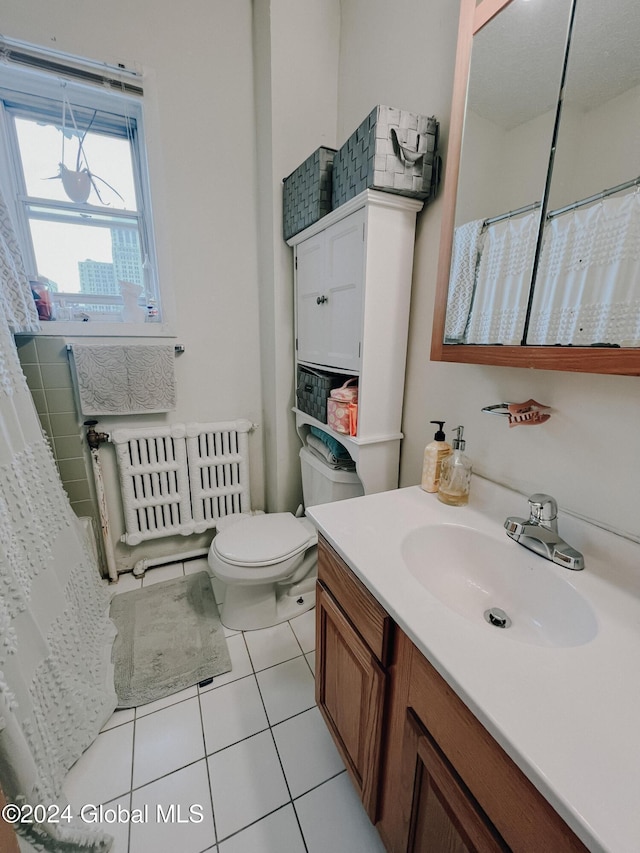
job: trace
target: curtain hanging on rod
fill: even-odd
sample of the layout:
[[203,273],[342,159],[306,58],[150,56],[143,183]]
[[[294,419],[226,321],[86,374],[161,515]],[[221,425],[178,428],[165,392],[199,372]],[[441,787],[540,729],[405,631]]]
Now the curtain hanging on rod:
[[466,344],[521,344],[523,335],[528,293],[530,286],[538,229],[539,213],[534,211],[520,218],[501,221],[486,231],[477,271],[476,281],[466,336]]
[[[62,787],[66,772],[93,740],[116,705],[110,652],[116,630],[108,617],[109,593],[99,577],[98,567],[64,491],[48,444],[44,436],[20,364],[12,331],[34,330],[31,293],[16,302],[5,294],[0,301],[0,529],[0,784],[8,802],[65,806]],[[79,821],[69,824],[65,821],[17,824],[17,832],[35,849],[60,853],[106,853],[112,841]],[[24,273],[21,255],[11,250],[11,232],[5,230],[5,219],[0,216],[0,264],[4,281],[7,268],[22,282]]]
[[571,344],[575,346],[589,346],[599,344],[640,347],[640,194],[635,192],[619,198],[605,198],[593,206],[577,208],[551,220],[546,229],[534,294],[527,343],[533,345]]

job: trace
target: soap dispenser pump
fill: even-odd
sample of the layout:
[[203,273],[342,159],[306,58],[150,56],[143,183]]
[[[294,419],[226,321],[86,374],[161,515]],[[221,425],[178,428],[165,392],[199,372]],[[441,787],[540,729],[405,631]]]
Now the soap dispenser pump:
[[451,454],[452,450],[451,446],[445,441],[445,434],[443,430],[444,425],[444,421],[431,421],[430,423],[438,425],[439,427],[434,436],[434,440],[427,445],[424,452],[421,485],[422,489],[433,494],[438,491],[441,469],[441,465],[444,458]]
[[455,431],[457,435],[453,442],[453,452],[443,460],[438,493],[438,499],[443,503],[454,506],[462,506],[468,504],[472,468],[472,464],[469,458],[464,453],[466,443],[463,437],[464,426],[458,426]]

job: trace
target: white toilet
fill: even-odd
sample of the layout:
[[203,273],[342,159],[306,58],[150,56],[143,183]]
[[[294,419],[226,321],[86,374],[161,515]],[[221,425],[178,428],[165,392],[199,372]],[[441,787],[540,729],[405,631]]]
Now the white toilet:
[[[225,597],[221,609],[221,621],[229,629],[250,630],[268,627],[281,623],[312,608],[315,603],[315,582],[317,574],[317,533],[312,523],[307,518],[297,518],[290,512],[250,515],[229,515],[218,522],[216,535],[209,550],[208,561],[211,573],[226,585]],[[361,483],[355,472],[332,469],[303,446],[300,452],[304,502],[308,506],[359,496],[364,493]]]

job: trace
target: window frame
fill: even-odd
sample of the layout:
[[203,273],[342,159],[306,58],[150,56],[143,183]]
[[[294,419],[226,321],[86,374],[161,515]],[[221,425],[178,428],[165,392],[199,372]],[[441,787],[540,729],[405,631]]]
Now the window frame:
[[[150,275],[160,314],[160,320],[144,323],[69,320],[42,321],[40,334],[71,336],[140,336],[144,337],[175,336],[168,314],[170,302],[159,277],[151,205],[151,196],[144,124],[144,105],[142,97],[92,84],[65,79],[58,74],[16,67],[4,67],[0,89],[0,184],[12,213],[17,237],[22,250],[28,277],[35,278],[37,270],[29,223],[29,207],[47,208],[40,218],[56,222],[56,210],[61,218],[65,211],[78,211],[76,203],[28,196],[24,178],[14,117],[33,118],[36,113],[55,119],[62,109],[63,95],[74,107],[114,115],[113,123],[105,117],[97,126],[97,130],[112,130],[130,142],[137,211],[127,211],[85,203],[81,211],[108,219],[112,217],[126,220],[139,236],[142,259],[150,261],[144,276]],[[82,294],[82,301],[109,303],[109,297]],[[110,297],[114,304],[119,304],[121,297]],[[68,221],[74,223],[75,217],[70,216]]]

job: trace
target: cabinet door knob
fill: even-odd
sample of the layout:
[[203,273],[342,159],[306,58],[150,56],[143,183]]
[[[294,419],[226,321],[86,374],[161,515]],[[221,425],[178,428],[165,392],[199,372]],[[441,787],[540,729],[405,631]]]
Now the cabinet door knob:
[[328,301],[328,297],[324,295],[317,297],[317,304],[320,305],[325,303]]

